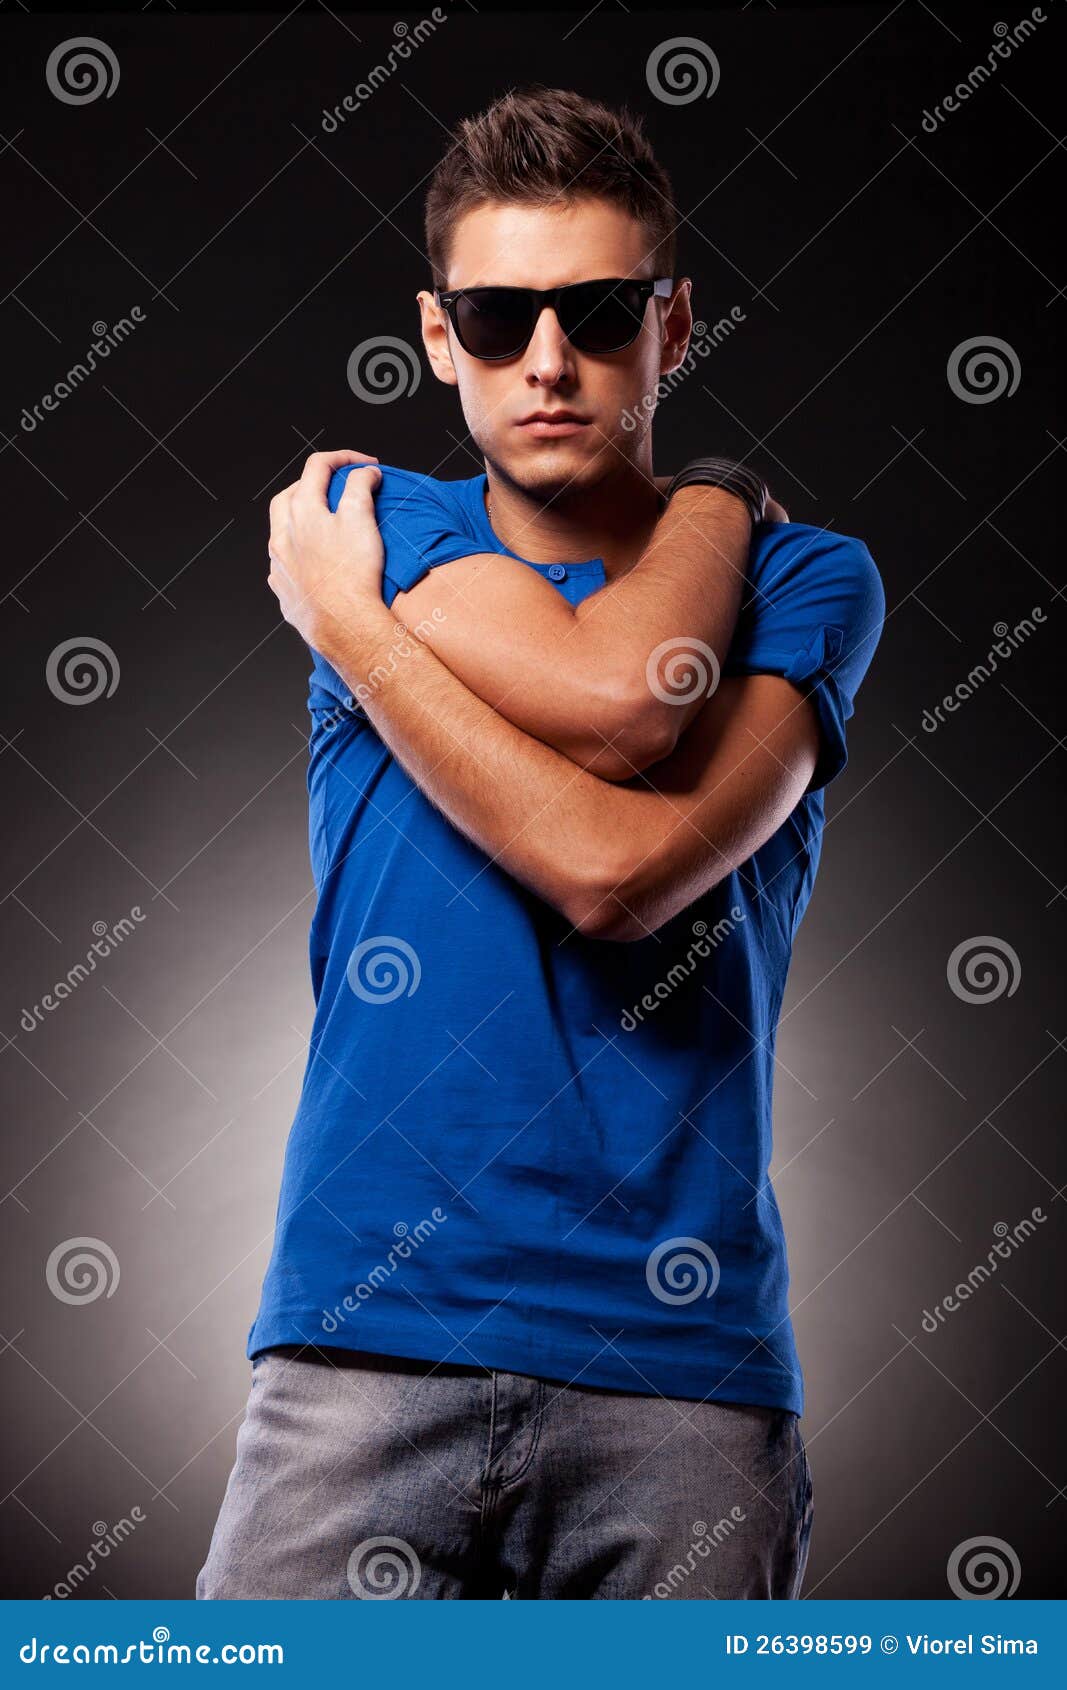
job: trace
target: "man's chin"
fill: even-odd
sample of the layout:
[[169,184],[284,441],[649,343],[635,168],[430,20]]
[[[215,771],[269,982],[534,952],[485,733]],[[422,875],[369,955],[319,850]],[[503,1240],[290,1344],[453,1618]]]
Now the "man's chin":
[[518,490],[542,502],[586,489],[600,481],[605,471],[602,454],[590,455],[588,449],[575,448],[573,440],[561,439],[553,442],[527,443],[524,449],[512,450],[502,458],[490,458],[497,470]]

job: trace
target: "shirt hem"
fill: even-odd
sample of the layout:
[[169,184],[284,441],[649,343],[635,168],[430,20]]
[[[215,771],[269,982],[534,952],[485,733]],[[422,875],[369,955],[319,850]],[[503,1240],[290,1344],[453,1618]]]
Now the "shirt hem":
[[664,1365],[661,1359],[646,1353],[631,1354],[628,1359],[609,1351],[600,1354],[563,1342],[544,1343],[531,1334],[487,1334],[483,1326],[478,1331],[476,1358],[459,1344],[445,1344],[432,1329],[396,1321],[374,1322],[363,1309],[358,1326],[328,1334],[316,1319],[317,1311],[299,1311],[256,1320],[249,1333],[245,1354],[250,1361],[258,1352],[280,1345],[305,1345],[323,1348],[356,1349],[388,1356],[448,1364],[475,1365],[578,1386],[595,1386],[637,1395],[653,1395],[690,1400],[720,1400],[789,1410],[801,1418],[805,1409],[802,1381],[788,1372],[743,1364]]

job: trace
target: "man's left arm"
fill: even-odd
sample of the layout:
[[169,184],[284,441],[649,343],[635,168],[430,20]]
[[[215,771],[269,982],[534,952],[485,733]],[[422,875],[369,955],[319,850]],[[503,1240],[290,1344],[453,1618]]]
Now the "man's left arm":
[[[645,938],[750,857],[784,822],[811,780],[817,756],[818,728],[811,702],[779,676],[725,677],[672,754],[631,784],[609,783],[577,767],[559,752],[528,736],[487,707],[422,643],[412,638],[410,655],[365,698],[364,708],[380,736],[425,796],[464,834],[507,872],[553,906],[581,933],[604,940]],[[381,625],[363,621],[357,631],[341,631],[327,658],[353,688],[387,657],[396,632],[387,615]]]
[[[325,524],[303,504],[294,525],[282,494],[272,512],[270,584],[287,618],[356,692],[379,735],[422,792],[480,849],[585,934],[603,939],[644,938],[746,860],[782,823],[806,789],[815,766],[818,729],[813,707],[791,684],[774,675],[726,676],[673,751],[654,771],[627,784],[605,782],[495,713],[413,635],[401,663],[395,661],[396,623],[380,597],[380,560],[371,544],[355,548],[364,560],[357,569],[337,570],[334,549],[345,542],[327,511]],[[369,498],[359,508],[373,525]]]

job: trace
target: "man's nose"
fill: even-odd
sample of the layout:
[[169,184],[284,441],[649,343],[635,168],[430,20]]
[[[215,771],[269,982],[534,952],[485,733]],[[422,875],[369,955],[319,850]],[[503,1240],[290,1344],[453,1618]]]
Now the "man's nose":
[[540,314],[526,352],[526,373],[543,383],[557,382],[574,372],[573,350],[563,332],[555,311],[546,305]]

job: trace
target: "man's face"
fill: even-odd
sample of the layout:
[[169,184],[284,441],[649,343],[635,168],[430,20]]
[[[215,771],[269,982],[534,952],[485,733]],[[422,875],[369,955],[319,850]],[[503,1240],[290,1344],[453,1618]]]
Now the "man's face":
[[[438,379],[458,386],[467,428],[485,459],[515,485],[545,501],[590,487],[619,470],[624,459],[650,470],[649,438],[655,390],[663,375],[683,361],[692,324],[688,280],[682,280],[668,299],[647,302],[641,329],[632,345],[608,354],[587,354],[570,345],[551,307],[542,311],[528,346],[512,358],[494,362],[477,359],[462,349],[442,308],[434,307],[432,292],[419,293],[424,343]],[[447,288],[492,285],[544,288],[613,277],[644,279],[653,277],[648,229],[608,201],[586,199],[548,209],[498,202],[468,211],[455,229]],[[575,411],[583,423],[569,432],[548,433],[524,422],[534,411]]]

